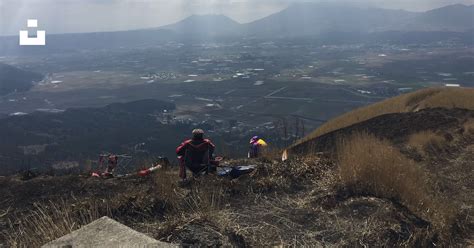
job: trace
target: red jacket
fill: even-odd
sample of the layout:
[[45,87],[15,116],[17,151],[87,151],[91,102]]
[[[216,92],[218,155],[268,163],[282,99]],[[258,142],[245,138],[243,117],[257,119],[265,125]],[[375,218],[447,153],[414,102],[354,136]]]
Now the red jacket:
[[177,147],[176,152],[178,156],[182,156],[183,158],[187,157],[190,161],[191,164],[196,165],[203,164],[207,160],[205,157],[206,153],[208,153],[208,161],[213,160],[213,154],[215,149],[215,145],[211,141],[207,139],[197,140],[191,139],[184,141],[181,145]]

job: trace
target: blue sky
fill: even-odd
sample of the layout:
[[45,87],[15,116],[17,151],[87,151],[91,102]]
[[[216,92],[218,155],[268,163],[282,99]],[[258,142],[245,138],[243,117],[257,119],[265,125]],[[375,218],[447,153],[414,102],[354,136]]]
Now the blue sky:
[[[193,14],[224,14],[241,23],[249,22],[282,10],[291,3],[303,1],[303,0],[169,0],[45,0],[0,0],[0,35],[16,35],[21,28],[25,27],[27,18],[35,18],[39,20],[39,26],[52,33],[89,32],[124,30],[155,27],[173,23]],[[423,11],[455,3],[474,4],[474,0],[332,0],[324,2],[347,2],[364,6],[373,6],[385,8],[400,9],[415,11]],[[308,2],[320,2],[323,0],[304,0]]]

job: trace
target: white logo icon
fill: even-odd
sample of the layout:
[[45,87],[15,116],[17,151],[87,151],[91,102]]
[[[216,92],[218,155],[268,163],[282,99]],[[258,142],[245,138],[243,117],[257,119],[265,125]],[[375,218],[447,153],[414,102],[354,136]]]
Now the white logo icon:
[[[19,35],[19,42],[21,46],[44,46],[46,43],[46,31],[42,30],[37,30],[37,32],[36,37],[32,37],[30,38],[27,30],[20,30]],[[30,28],[37,28],[38,26],[38,20],[34,19],[28,19],[27,22],[27,27]]]

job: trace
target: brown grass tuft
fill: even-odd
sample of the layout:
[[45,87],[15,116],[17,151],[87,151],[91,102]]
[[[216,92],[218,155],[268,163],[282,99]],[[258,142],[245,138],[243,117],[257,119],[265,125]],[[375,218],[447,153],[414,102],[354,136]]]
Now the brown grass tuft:
[[338,159],[340,167],[339,171],[341,179],[348,188],[358,194],[367,194],[385,198],[392,199],[406,206],[412,211],[430,222],[443,238],[449,237],[451,231],[455,224],[457,213],[447,200],[441,197],[432,190],[430,186],[430,178],[428,174],[413,161],[404,156],[387,141],[380,140],[371,135],[363,133],[354,135],[349,139],[341,141],[338,150]]
[[281,149],[280,149],[273,147],[266,147],[262,152],[262,153],[261,157],[267,160],[272,161],[277,161],[281,159]]
[[446,140],[443,136],[437,134],[432,131],[423,131],[418,133],[417,133],[410,136],[408,142],[408,146],[416,149],[418,152],[423,153],[429,149],[436,150],[438,150],[445,146],[447,141]]
[[226,183],[220,179],[210,176],[203,176],[199,178],[189,178],[189,184],[183,188],[178,186],[178,176],[176,172],[171,170],[164,170],[154,177],[156,188],[156,195],[166,204],[165,222],[160,227],[156,236],[169,236],[178,231],[188,224],[196,222],[201,222],[210,220],[214,223],[219,223],[220,219],[216,219],[216,213],[225,208],[225,203],[230,198],[226,191]]
[[466,121],[463,126],[464,132],[466,134],[474,134],[474,119],[470,119]]
[[221,208],[226,195],[225,188],[224,189],[225,184],[221,179],[210,176],[204,176],[195,179],[191,178],[188,186],[188,190],[184,190],[178,186],[178,175],[173,171],[164,170],[155,177],[156,191],[157,194],[163,202],[167,205],[166,208],[169,214],[186,213],[201,215],[205,215]]
[[40,247],[46,243],[65,235],[101,217],[104,213],[101,214],[99,208],[99,203],[90,203],[79,211],[75,211],[70,205],[63,201],[58,203],[52,202],[39,204],[39,203],[34,204],[34,209],[26,216],[22,216],[22,218],[18,218],[16,222],[11,222],[10,225],[14,231],[6,234],[7,241],[10,247],[33,247]]
[[195,183],[188,194],[182,196],[183,202],[179,205],[178,212],[185,213],[189,213],[203,217],[212,216],[214,212],[219,210],[223,208],[225,200],[227,197],[223,185],[217,182],[211,182],[216,179],[206,178],[202,178]]

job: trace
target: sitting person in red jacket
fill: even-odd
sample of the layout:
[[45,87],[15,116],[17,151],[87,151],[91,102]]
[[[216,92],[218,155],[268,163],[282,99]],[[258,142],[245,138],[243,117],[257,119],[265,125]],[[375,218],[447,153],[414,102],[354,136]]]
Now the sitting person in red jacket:
[[176,150],[180,164],[180,178],[184,180],[186,177],[186,167],[193,173],[193,176],[197,176],[202,173],[206,173],[212,170],[212,166],[213,154],[215,149],[215,145],[208,139],[204,139],[204,131],[201,129],[196,129],[192,131],[192,139],[187,140],[182,143]]

